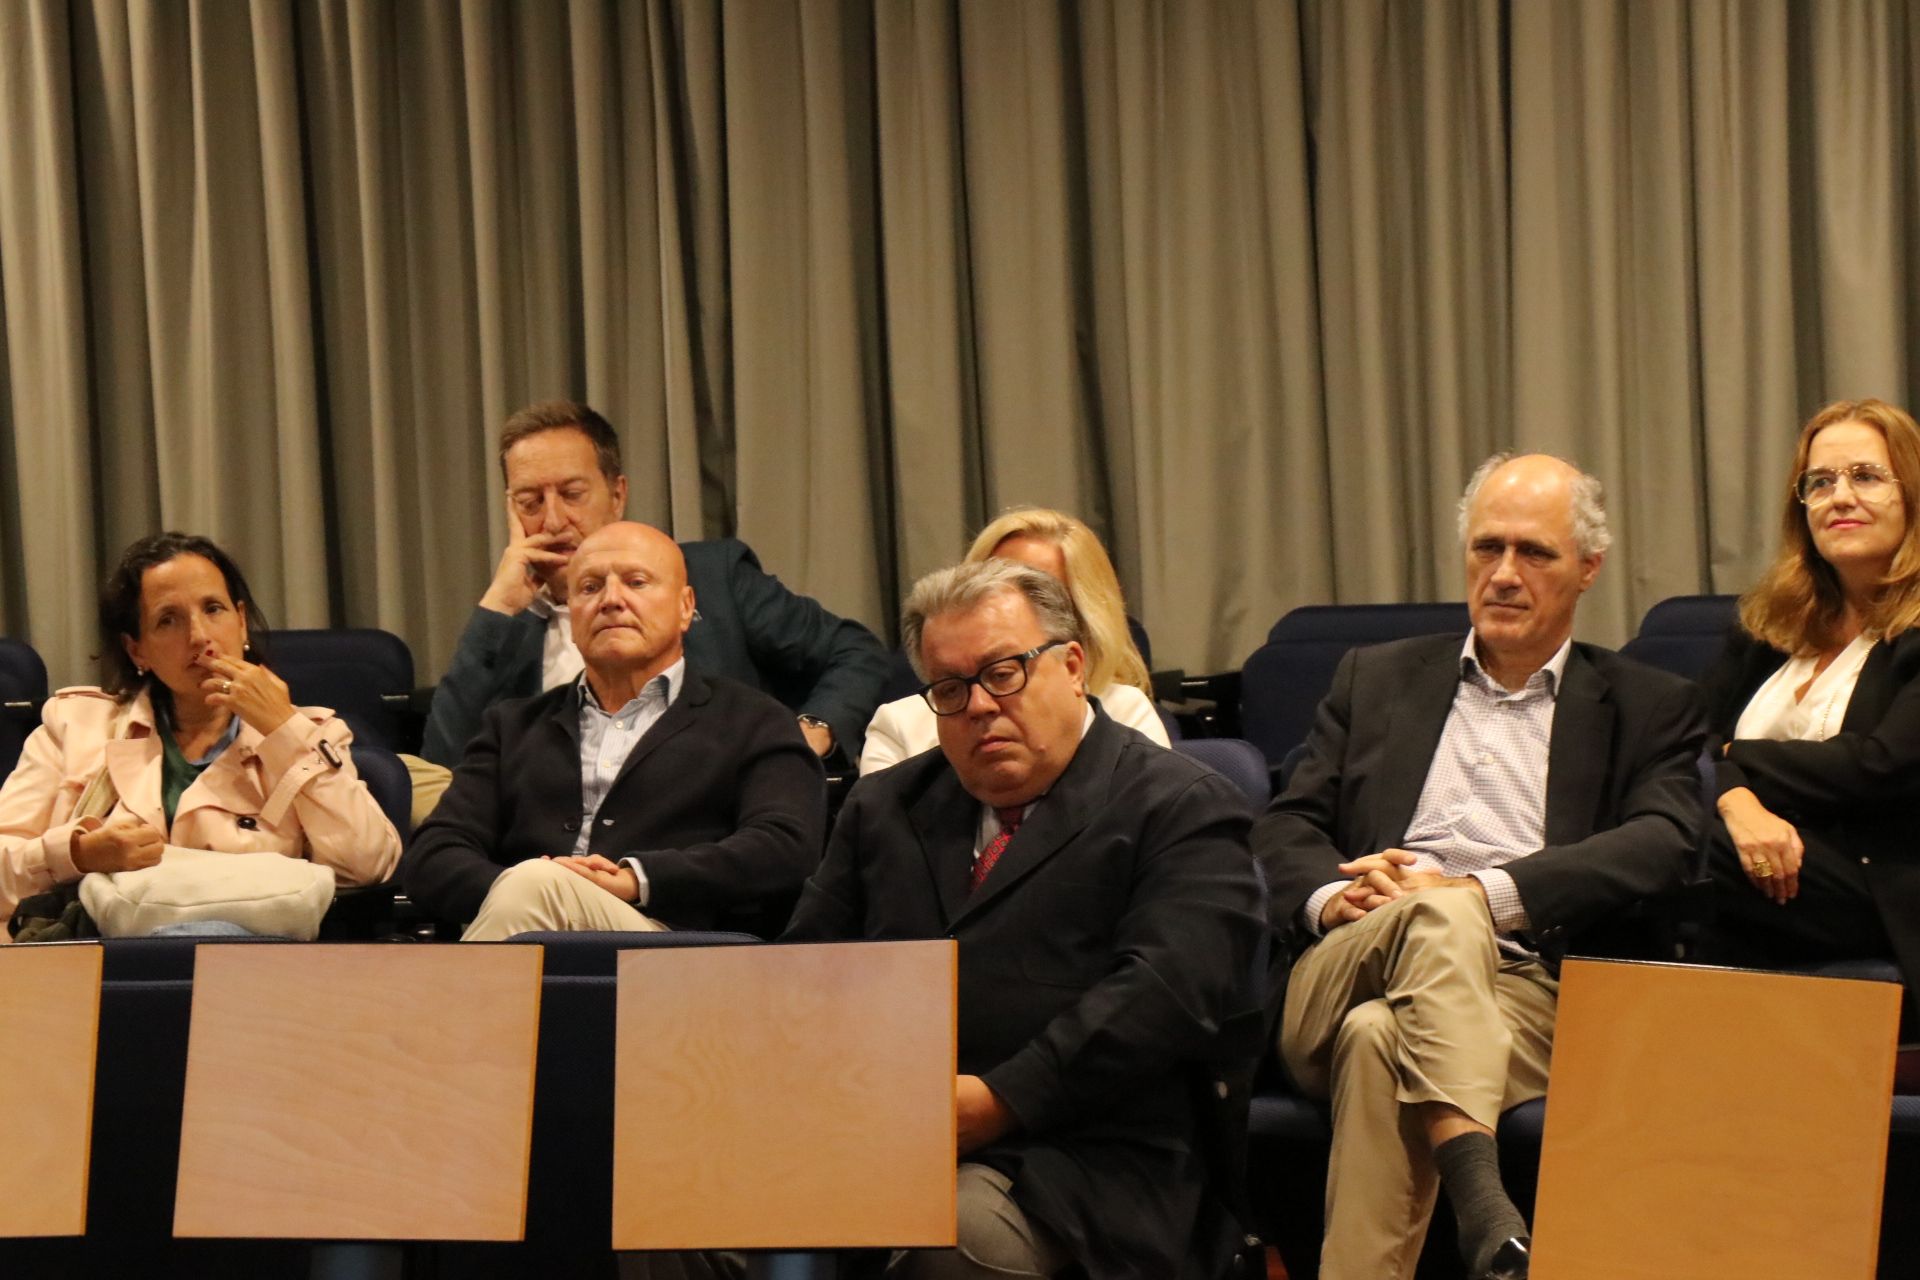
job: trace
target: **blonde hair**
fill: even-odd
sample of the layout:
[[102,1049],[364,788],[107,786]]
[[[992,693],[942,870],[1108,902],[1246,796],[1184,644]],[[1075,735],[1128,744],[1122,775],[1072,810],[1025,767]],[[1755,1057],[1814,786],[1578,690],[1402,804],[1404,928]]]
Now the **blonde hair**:
[[1823,428],[1856,421],[1878,430],[1884,439],[1902,499],[1906,524],[1901,544],[1867,608],[1865,629],[1888,640],[1920,624],[1920,532],[1916,526],[1916,482],[1920,482],[1920,425],[1903,409],[1876,399],[1834,402],[1819,410],[1803,427],[1795,450],[1792,474],[1784,494],[1780,548],[1765,575],[1739,602],[1740,623],[1747,632],[1772,647],[1794,655],[1823,650],[1836,643],[1846,601],[1838,575],[1816,549],[1796,486],[1809,461],[1812,440]]
[[966,556],[967,563],[991,559],[999,545],[1011,537],[1022,535],[1049,542],[1060,548],[1066,571],[1065,587],[1084,623],[1088,691],[1095,694],[1113,684],[1128,684],[1152,698],[1150,674],[1129,630],[1123,594],[1110,558],[1094,533],[1081,521],[1058,510],[1020,506],[1004,513],[980,531]]

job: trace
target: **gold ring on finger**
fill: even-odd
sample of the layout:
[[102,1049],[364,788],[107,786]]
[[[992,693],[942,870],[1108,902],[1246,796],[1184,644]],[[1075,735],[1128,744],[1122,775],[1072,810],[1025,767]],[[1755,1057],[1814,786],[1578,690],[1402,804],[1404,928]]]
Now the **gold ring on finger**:
[[1756,860],[1753,865],[1753,873],[1756,877],[1764,879],[1772,877],[1774,873],[1770,863],[1763,860]]
[[233,682],[229,679],[223,681],[222,690],[223,694],[231,694],[233,687]]

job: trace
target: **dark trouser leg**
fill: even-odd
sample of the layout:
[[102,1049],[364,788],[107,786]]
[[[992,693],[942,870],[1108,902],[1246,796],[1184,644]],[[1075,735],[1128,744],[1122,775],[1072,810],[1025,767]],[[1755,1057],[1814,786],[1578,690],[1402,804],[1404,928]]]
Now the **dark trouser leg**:
[[1818,835],[1802,831],[1806,848],[1796,897],[1780,905],[1763,896],[1746,876],[1723,825],[1714,821],[1708,868],[1714,887],[1715,917],[1703,941],[1701,958],[1713,963],[1765,968],[1799,967],[1837,959],[1892,958],[1893,953],[1862,865]]

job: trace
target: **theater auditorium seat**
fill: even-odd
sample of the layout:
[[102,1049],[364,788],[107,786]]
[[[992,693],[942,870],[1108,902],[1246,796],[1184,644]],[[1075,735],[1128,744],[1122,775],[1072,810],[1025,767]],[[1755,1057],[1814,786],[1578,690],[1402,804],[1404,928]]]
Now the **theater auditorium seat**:
[[1266,642],[1247,659],[1241,675],[1241,732],[1261,750],[1270,766],[1277,766],[1307,738],[1316,708],[1329,689],[1340,661],[1351,648],[1415,636],[1450,632],[1464,635],[1470,624],[1465,603],[1394,604],[1305,606],[1288,612],[1272,627]]
[[28,645],[17,640],[0,639],[0,782],[12,771],[26,739],[38,725],[41,706],[48,694],[46,669],[38,654]]
[[268,648],[268,665],[287,682],[295,705],[329,706],[351,725],[357,741],[369,741],[394,752],[416,749],[418,735],[409,710],[414,682],[414,663],[410,650],[398,636],[374,628],[282,630],[272,633]]
[[1658,602],[1648,610],[1635,637],[1622,646],[1621,653],[1647,664],[1697,681],[1724,648],[1727,633],[1737,622],[1737,597],[1728,595],[1696,595],[1674,597]]
[[1246,794],[1256,811],[1264,810],[1271,797],[1271,782],[1267,764],[1258,747],[1244,739],[1222,738],[1180,739],[1174,742],[1174,749],[1208,766],[1234,783]]

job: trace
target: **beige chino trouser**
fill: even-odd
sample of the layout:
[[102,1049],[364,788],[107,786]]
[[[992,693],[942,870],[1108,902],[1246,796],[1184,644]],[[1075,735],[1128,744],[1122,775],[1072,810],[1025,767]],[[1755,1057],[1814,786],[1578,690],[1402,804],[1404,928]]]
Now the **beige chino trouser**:
[[463,942],[498,941],[528,931],[664,931],[666,927],[577,873],[546,859],[531,859],[507,868],[494,882],[478,913],[461,936]]
[[1470,888],[1415,891],[1349,924],[1337,926],[1298,959],[1289,978],[1279,1048],[1292,1079],[1306,1094],[1332,1102],[1334,1133],[1326,1195],[1326,1230],[1321,1259],[1322,1280],[1392,1280],[1413,1275],[1437,1194],[1438,1181],[1417,1103],[1445,1102],[1491,1128],[1505,1109],[1546,1093],[1558,982],[1540,962],[1503,956],[1482,897]]

